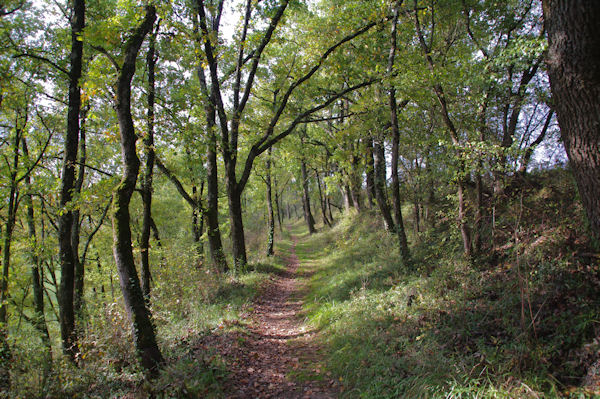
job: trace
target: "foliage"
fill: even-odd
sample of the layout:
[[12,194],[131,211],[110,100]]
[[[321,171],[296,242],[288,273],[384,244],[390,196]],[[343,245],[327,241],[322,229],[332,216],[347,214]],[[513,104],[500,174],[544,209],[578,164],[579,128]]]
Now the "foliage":
[[567,393],[587,371],[595,335],[594,321],[598,316],[598,277],[596,271],[585,266],[585,260],[569,251],[569,237],[578,237],[577,225],[570,222],[582,218],[582,210],[567,200],[574,182],[561,171],[536,178],[539,185],[513,197],[499,216],[504,235],[498,239],[499,253],[471,264],[459,258],[458,237],[448,238],[448,231],[442,226],[424,233],[414,251],[416,270],[403,267],[393,238],[385,235],[371,217],[347,217],[332,230],[307,239],[297,249],[306,273],[313,273],[305,307],[309,321],[321,330],[328,357],[326,368],[345,384],[344,397],[556,397]]

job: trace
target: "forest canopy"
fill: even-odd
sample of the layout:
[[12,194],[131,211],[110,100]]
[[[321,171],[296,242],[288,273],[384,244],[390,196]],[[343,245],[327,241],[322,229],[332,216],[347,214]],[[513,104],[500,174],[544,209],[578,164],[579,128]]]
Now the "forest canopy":
[[[131,392],[181,396],[186,389],[168,393],[186,352],[175,344],[231,329],[256,299],[279,267],[304,265],[304,241],[326,260],[332,251],[354,253],[341,268],[307,284],[315,290],[353,270],[355,259],[364,259],[363,273],[379,258],[382,286],[392,290],[455,273],[467,299],[470,272],[483,282],[493,274],[507,285],[495,287],[496,295],[516,290],[512,326],[493,332],[496,343],[510,338],[524,348],[506,374],[538,383],[531,392],[567,391],[572,386],[591,387],[598,359],[588,347],[598,343],[593,321],[600,309],[595,295],[582,294],[579,303],[556,317],[546,313],[548,304],[571,295],[540,275],[548,268],[571,267],[576,288],[596,280],[600,231],[600,94],[598,26],[600,6],[593,1],[481,0],[171,0],[5,0],[0,7],[0,218],[2,242],[2,278],[0,282],[0,390],[10,397],[59,397],[84,392],[91,397]],[[215,356],[193,364],[196,395],[228,394],[225,380],[231,359],[223,355],[222,366],[216,367]],[[570,310],[580,316],[582,326],[569,344],[543,338],[544,326],[559,325]],[[305,301],[306,317],[319,325],[322,306],[337,297],[332,293]],[[489,379],[513,396],[521,388],[500,382],[500,365]],[[352,388],[332,364],[325,367],[341,389]],[[424,293],[417,288],[406,288],[409,309]],[[350,283],[341,297],[351,302],[360,291]],[[467,338],[453,333],[459,349],[469,352]],[[421,317],[445,324],[440,315],[428,309]],[[409,326],[394,315],[388,322]],[[395,397],[386,390],[368,395]],[[325,336],[335,321],[323,324]],[[489,336],[478,343],[492,346]],[[330,273],[324,263],[317,273]],[[336,348],[333,337],[325,347]]]

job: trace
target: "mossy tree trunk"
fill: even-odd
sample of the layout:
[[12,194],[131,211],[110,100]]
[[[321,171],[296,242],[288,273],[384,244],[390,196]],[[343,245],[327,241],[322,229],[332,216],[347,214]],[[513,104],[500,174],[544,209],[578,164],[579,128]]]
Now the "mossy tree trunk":
[[141,274],[141,287],[145,300],[149,302],[151,287],[151,272],[149,258],[152,209],[152,195],[153,175],[155,159],[154,144],[154,124],[155,82],[155,69],[156,63],[155,44],[158,27],[150,36],[148,51],[146,57],[146,62],[148,74],[147,91],[147,130],[143,138],[143,145],[145,157],[145,163],[142,181],[142,192],[143,206],[142,227],[140,240]]
[[151,30],[156,17],[154,6],[147,6],[144,19],[127,41],[124,48],[124,61],[118,77],[116,100],[116,108],[120,131],[123,172],[123,176],[113,195],[113,250],[126,310],[130,320],[136,351],[142,365],[151,376],[157,375],[160,366],[164,360],[156,342],[155,331],[141,288],[135,264],[132,248],[129,205],[136,184],[140,163],[136,151],[136,135],[131,113],[131,81],[135,72],[136,60],[140,48],[146,34]]

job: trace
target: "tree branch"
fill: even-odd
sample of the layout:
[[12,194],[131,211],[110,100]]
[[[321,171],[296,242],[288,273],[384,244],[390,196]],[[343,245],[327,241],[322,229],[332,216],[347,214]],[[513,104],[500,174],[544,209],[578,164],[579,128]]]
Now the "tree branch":
[[177,177],[168,169],[165,166],[157,156],[155,159],[156,165],[163,174],[169,179],[186,202],[194,209],[199,208],[197,203],[187,192]]
[[17,54],[12,56],[12,58],[16,59],[18,58],[27,57],[39,60],[44,62],[48,64],[59,71],[69,76],[69,72],[64,68],[60,66],[46,57],[35,54],[27,53],[20,53],[22,54]]

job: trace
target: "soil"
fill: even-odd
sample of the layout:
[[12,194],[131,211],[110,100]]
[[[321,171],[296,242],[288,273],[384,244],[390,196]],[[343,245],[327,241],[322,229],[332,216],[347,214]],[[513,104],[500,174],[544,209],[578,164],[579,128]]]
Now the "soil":
[[299,260],[295,251],[297,239],[293,237],[293,247],[285,258],[287,265],[286,271],[280,275],[271,279],[255,302],[248,320],[247,331],[236,337],[229,337],[229,344],[218,346],[223,357],[227,360],[229,375],[228,380],[224,382],[226,397],[239,399],[256,398],[335,398],[339,396],[340,389],[339,384],[325,373],[319,364],[319,346],[314,342],[316,333],[304,324],[300,316],[302,305],[302,281],[298,275]]

